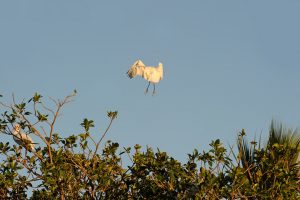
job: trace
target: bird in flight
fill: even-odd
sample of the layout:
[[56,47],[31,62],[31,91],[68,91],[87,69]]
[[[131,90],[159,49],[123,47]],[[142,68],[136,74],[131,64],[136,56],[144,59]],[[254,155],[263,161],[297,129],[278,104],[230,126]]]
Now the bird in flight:
[[14,141],[18,144],[24,146],[25,146],[26,150],[30,151],[31,153],[34,149],[34,144],[32,139],[26,134],[21,132],[21,128],[19,124],[16,124],[13,128],[12,132]]
[[145,65],[141,60],[137,60],[131,67],[128,71],[127,74],[130,79],[131,79],[137,76],[138,75],[142,77],[149,82],[147,87],[145,91],[145,95],[148,91],[149,87],[152,82],[153,85],[153,90],[152,95],[156,94],[155,93],[155,84],[159,82],[159,81],[163,79],[163,64],[159,62],[158,66],[157,67],[149,66],[145,66]]

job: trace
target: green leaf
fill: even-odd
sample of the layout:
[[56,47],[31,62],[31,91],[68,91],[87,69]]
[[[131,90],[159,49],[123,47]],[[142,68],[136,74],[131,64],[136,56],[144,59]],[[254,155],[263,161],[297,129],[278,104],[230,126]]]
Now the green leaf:
[[94,121],[92,120],[88,120],[86,117],[80,125],[83,127],[84,127],[85,131],[88,132],[91,127],[94,127]]
[[39,121],[47,121],[47,119],[48,115],[45,115],[41,114],[38,110],[37,113],[37,117]]
[[22,103],[17,105],[16,104],[16,108],[18,108],[21,113],[24,109],[26,105],[26,103]]
[[117,118],[117,116],[118,112],[116,111],[108,111],[107,114],[107,116],[113,120],[113,119]]
[[31,115],[33,113],[29,112],[25,112],[24,115]]
[[39,103],[41,98],[43,97],[40,95],[41,94],[35,93],[32,99],[34,102],[35,103]]
[[137,144],[133,147],[137,150],[138,150],[142,147],[138,144]]
[[87,135],[84,133],[82,134],[77,135],[79,136],[83,139],[87,139],[86,138]]

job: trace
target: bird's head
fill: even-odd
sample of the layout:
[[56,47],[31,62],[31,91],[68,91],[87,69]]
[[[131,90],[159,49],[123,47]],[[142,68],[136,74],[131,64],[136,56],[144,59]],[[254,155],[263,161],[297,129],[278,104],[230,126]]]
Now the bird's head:
[[19,132],[21,127],[19,126],[21,125],[17,124],[14,126],[14,130],[17,132]]

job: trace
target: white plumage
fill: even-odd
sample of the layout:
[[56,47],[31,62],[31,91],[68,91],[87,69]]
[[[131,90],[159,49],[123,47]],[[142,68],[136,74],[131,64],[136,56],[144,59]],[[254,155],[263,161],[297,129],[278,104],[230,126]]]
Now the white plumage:
[[32,139],[26,134],[21,132],[21,128],[19,124],[16,124],[13,129],[12,132],[14,141],[18,144],[23,146],[28,150],[32,152],[34,149],[34,144]]
[[142,77],[149,82],[149,83],[145,92],[146,93],[147,93],[150,85],[150,83],[152,83],[154,87],[153,92],[154,95],[155,91],[155,84],[159,82],[159,81],[163,79],[163,64],[161,63],[159,63],[157,67],[149,66],[145,66],[145,65],[141,60],[137,60],[131,67],[128,71],[127,74],[130,79],[131,79],[137,76],[138,75]]

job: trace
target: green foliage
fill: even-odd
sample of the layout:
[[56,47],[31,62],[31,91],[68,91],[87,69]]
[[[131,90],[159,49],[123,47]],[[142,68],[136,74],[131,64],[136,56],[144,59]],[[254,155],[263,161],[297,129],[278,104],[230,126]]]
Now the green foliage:
[[81,124],[82,128],[83,126],[86,132],[88,132],[91,127],[94,127],[94,121],[92,120],[88,120],[86,117]]
[[[246,173],[246,181],[255,193],[254,198],[259,198],[291,199],[297,199],[300,197],[299,176],[296,174],[299,173],[299,160],[297,160],[299,153],[299,148],[288,143],[284,143],[274,140],[273,136],[273,125],[271,125],[270,132],[267,144],[264,148],[257,147],[256,142],[251,142],[250,145],[246,142],[244,137],[239,136],[238,142],[239,154],[238,158],[239,166],[241,162],[241,167]],[[251,194],[251,191],[244,190],[248,193]]]
[[[52,109],[44,105],[41,95],[36,93],[28,102],[33,104],[32,110],[28,109],[28,105],[23,102],[9,106],[2,103],[7,109],[0,120],[0,132],[11,136],[12,126],[18,123],[27,134],[35,134],[39,140],[36,150],[28,153],[22,146],[12,145],[7,142],[0,142],[0,199],[139,199],[300,199],[299,161],[299,132],[275,126],[272,122],[268,143],[263,148],[258,141],[247,142],[245,129],[238,134],[237,144],[238,150],[236,154],[233,147],[226,149],[219,139],[211,142],[208,150],[200,152],[196,149],[188,155],[186,163],[180,162],[159,149],[155,150],[149,147],[143,151],[141,146],[137,144],[132,148],[120,148],[119,144],[108,141],[100,148],[100,144],[117,115],[117,111],[106,112],[110,122],[101,137],[91,129],[95,126],[94,121],[85,118],[81,124],[85,132],[76,134],[63,138],[58,133],[54,132],[56,120],[62,106],[69,102],[76,93],[75,92],[61,100],[54,100],[56,107]],[[125,155],[130,161],[128,167],[124,166]],[[27,190],[33,191],[31,197],[27,197]]]

